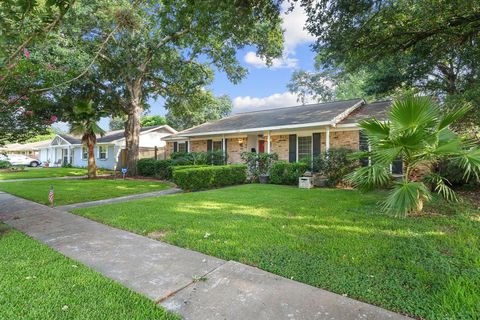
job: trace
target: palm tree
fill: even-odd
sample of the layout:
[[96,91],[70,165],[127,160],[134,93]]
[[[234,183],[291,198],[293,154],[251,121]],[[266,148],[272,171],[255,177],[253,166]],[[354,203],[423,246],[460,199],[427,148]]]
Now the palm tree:
[[96,178],[96,168],[94,152],[94,147],[96,143],[97,135],[103,136],[105,132],[97,123],[99,117],[94,111],[93,103],[90,99],[89,101],[81,101],[76,104],[74,108],[76,117],[76,119],[71,122],[70,133],[74,135],[82,136],[81,140],[83,144],[87,146],[88,152],[88,178]]
[[374,119],[369,119],[360,123],[360,127],[364,130],[370,145],[370,151],[357,153],[357,157],[370,157],[373,164],[368,167],[361,167],[348,176],[348,180],[359,189],[368,190],[378,187],[388,186],[393,180],[390,170],[390,164],[397,159],[401,159],[403,163],[403,172],[402,179],[395,183],[389,194],[383,203],[383,210],[399,215],[404,215],[422,212],[424,202],[431,200],[431,191],[437,192],[449,201],[457,201],[456,193],[450,188],[446,178],[435,172],[435,166],[441,161],[447,160],[454,161],[464,169],[465,178],[474,177],[479,180],[480,168],[480,150],[473,141],[463,139],[450,129],[450,125],[462,117],[470,110],[470,106],[464,106],[451,113],[445,113],[441,111],[436,103],[430,98],[410,95],[402,99],[394,101],[388,115],[388,120],[384,122]]

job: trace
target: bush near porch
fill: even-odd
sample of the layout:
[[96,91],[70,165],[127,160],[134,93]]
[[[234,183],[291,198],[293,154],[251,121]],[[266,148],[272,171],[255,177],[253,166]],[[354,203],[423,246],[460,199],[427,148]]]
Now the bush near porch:
[[173,182],[179,186],[182,189],[186,191],[191,191],[215,188],[232,185],[241,184],[246,181],[246,165],[226,165],[224,166],[201,166],[179,167],[175,167],[173,171]]

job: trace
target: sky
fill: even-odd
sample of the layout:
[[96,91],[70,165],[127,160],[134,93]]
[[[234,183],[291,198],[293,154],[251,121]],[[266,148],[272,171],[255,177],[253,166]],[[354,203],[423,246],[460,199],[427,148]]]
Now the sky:
[[[281,107],[293,106],[298,104],[296,95],[289,92],[286,86],[289,81],[295,69],[314,70],[314,59],[315,55],[309,46],[314,42],[314,37],[304,30],[306,16],[302,8],[297,7],[291,12],[282,14],[284,34],[284,51],[282,57],[273,61],[273,65],[269,67],[255,54],[255,48],[247,47],[237,52],[237,59],[249,70],[248,74],[240,83],[235,85],[229,82],[225,74],[220,72],[215,72],[215,79],[210,88],[216,96],[227,94],[233,101],[233,113]],[[148,101],[150,107],[148,115],[165,115],[166,111],[163,106],[163,99]],[[108,119],[102,119],[100,124],[103,128],[108,129]]]

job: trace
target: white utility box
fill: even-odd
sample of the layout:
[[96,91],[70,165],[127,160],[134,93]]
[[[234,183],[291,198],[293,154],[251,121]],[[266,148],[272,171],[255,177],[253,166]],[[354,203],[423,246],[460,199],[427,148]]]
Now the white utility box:
[[313,178],[311,177],[300,177],[299,180],[299,188],[309,189],[314,187],[313,182]]

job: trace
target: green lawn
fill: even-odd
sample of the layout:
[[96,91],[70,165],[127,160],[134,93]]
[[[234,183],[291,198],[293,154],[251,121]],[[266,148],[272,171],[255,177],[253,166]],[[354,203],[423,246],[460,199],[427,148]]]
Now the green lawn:
[[480,213],[465,205],[455,207],[461,214],[439,215],[399,219],[378,213],[377,201],[381,199],[381,193],[362,194],[351,190],[317,189],[308,190],[289,187],[258,184],[139,200],[118,204],[73,210],[77,214],[121,228],[145,235],[155,232],[164,241],[226,259],[231,259],[252,265],[277,274],[409,315],[431,319],[472,319],[480,314]]
[[[18,179],[39,178],[50,178],[54,177],[75,176],[83,176],[87,175],[87,168],[25,168],[25,170],[20,171],[0,170],[0,180]],[[100,174],[108,174],[112,171],[101,169],[97,172]]]
[[169,188],[168,184],[155,181],[146,180],[98,179],[93,180],[81,179],[79,180],[48,180],[28,181],[0,183],[0,190],[43,204],[49,204],[48,197],[50,186],[53,185],[54,191],[55,205],[61,205],[92,201],[117,197],[134,194],[163,190]]
[[100,274],[58,253],[46,246],[16,231],[12,230],[0,223],[0,289],[0,319],[129,319],[178,319],[177,317],[156,306],[154,302],[104,277]]

